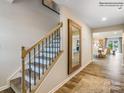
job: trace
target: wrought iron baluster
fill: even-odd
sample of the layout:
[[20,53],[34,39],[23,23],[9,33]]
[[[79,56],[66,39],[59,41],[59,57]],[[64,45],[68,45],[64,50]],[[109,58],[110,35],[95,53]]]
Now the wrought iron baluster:
[[44,51],[45,53],[44,46],[44,41],[42,41],[42,52],[41,50],[42,54],[42,73],[43,75],[45,70],[43,69],[45,69],[44,62]]
[[29,90],[31,93],[31,52],[29,52]]
[[53,40],[54,34],[52,32],[52,52],[51,50],[52,54],[52,63],[53,61],[54,56],[53,47],[54,46],[53,43],[54,38]]
[[41,72],[40,68],[41,70],[40,61],[40,56],[41,58],[40,53],[40,43],[38,46],[38,55],[39,67],[38,66],[39,74],[39,81],[40,79],[41,73],[39,72]]
[[47,52],[50,51],[50,50],[47,45],[47,37],[46,40],[46,52],[45,50],[46,54],[45,52],[46,56],[45,55],[46,63],[46,69],[48,69],[48,65],[47,60],[48,62],[47,57],[48,59],[47,54]]
[[36,85],[36,60],[35,62],[36,56],[36,49],[34,47],[34,85]]
[[[50,57],[49,61],[49,65],[51,65],[51,53],[50,52],[52,51],[49,51],[49,59]],[[50,44],[50,35],[49,38],[49,49],[51,49]]]
[[54,42],[55,40],[55,48],[54,46],[55,54],[55,58],[57,55],[57,51],[56,47],[57,47],[56,35],[56,31],[55,30],[55,35],[54,40],[55,38]]
[[[52,31],[52,34],[48,36],[47,34],[44,40],[44,38],[39,41],[34,45],[30,48],[26,50],[24,48],[22,52],[22,76],[21,80],[22,84],[22,91],[20,92],[25,93],[26,93],[26,84],[28,84],[28,92],[31,93],[33,89],[33,86],[37,84],[37,80],[39,79],[40,81],[41,77],[41,74],[42,76],[51,64],[53,61],[54,63],[55,56],[56,58],[58,54],[61,50],[61,42],[60,29],[62,26],[60,23],[55,29],[53,33]],[[28,80],[28,82],[26,82],[25,77],[27,75],[29,75]],[[25,65],[25,60],[29,60],[28,65],[26,63]],[[24,68],[28,67],[27,68],[27,69]],[[42,42],[42,46],[41,44]]]
[[60,28],[59,31],[59,51],[60,53],[61,43],[61,39],[60,32]]
[[59,28],[57,31],[57,55],[59,52],[59,40],[58,36]]
[[56,57],[58,53],[57,45],[58,46],[57,34],[58,29],[55,33],[56,33],[56,52],[57,50]]

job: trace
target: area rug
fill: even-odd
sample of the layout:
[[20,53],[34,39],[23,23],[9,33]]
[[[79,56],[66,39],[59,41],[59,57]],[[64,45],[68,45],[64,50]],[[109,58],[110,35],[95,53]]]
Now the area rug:
[[110,93],[111,87],[111,81],[107,79],[95,76],[88,74],[82,73],[80,72],[79,74],[69,81],[57,91],[54,93]]

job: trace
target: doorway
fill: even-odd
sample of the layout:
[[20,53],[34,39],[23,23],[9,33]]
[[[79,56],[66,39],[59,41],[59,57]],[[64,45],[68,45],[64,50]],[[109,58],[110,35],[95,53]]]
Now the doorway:
[[113,31],[108,31],[110,32],[99,32],[93,33],[93,58],[99,58],[97,59],[101,58],[105,58],[111,55],[115,55],[116,56],[118,54],[122,54],[122,49],[123,51],[122,47],[123,49],[122,44],[122,38],[123,40],[122,35],[123,32],[121,31],[115,31],[117,32]]

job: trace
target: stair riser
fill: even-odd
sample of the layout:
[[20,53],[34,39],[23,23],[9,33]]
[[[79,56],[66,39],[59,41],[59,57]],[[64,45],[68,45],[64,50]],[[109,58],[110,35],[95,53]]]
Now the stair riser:
[[15,93],[21,93],[21,90],[17,89],[14,85],[11,84],[10,86],[13,90]]

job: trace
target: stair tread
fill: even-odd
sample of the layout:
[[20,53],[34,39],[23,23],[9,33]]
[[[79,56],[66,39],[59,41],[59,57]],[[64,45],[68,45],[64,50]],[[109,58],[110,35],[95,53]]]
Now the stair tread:
[[[18,93],[21,93],[21,77],[14,79],[10,81],[11,87],[15,92],[18,91],[18,92],[16,93],[20,92]],[[28,87],[28,82],[26,81],[25,80],[26,84],[26,90]],[[15,89],[16,89],[16,90],[15,91]]]
[[[39,41],[34,45],[28,49],[24,49],[24,46],[22,49],[22,60],[23,64],[22,65],[22,69],[20,69],[18,74],[14,76],[19,76],[19,77],[14,79],[10,81],[10,86],[15,92],[16,93],[20,93],[24,91],[27,93],[34,93],[38,87],[39,87],[41,82],[43,81],[50,71],[57,61],[59,57],[62,53],[64,51],[60,51],[61,49],[61,30],[60,28],[62,27],[63,23],[61,22],[52,30],[50,34],[46,34],[46,36],[42,38],[43,39]],[[24,87],[27,90],[22,89]],[[22,85],[23,82],[23,86]]]
[[[14,79],[10,81],[11,88],[17,93],[21,93],[21,77]],[[25,79],[27,80],[25,80],[26,86],[26,90],[28,90],[29,86],[29,69],[28,68],[24,71],[26,71],[26,75]],[[30,82],[31,85],[34,84],[33,77],[34,79],[34,73],[35,73],[32,69],[31,71],[31,84]],[[43,67],[41,68],[46,67],[46,65],[41,63],[40,62],[40,66]],[[35,62],[36,67],[39,67],[39,63],[37,63]],[[37,74],[36,79],[37,77],[36,81],[38,78],[39,81],[38,77],[39,75],[36,71],[36,76]],[[35,65],[33,64],[35,63],[31,63],[31,66]],[[28,65],[29,65],[29,64],[28,63]],[[42,76],[42,73],[41,74]]]

